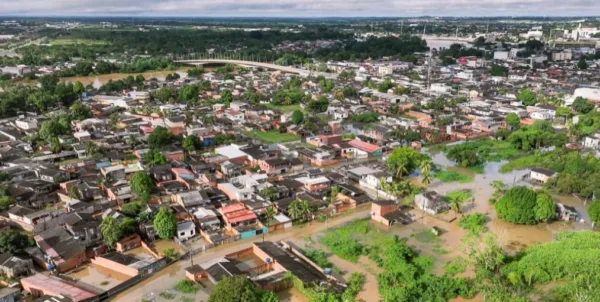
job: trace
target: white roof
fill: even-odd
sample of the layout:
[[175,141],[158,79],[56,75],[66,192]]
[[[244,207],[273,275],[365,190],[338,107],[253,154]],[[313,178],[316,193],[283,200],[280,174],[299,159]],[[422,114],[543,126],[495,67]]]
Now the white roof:
[[233,146],[226,146],[224,147],[216,148],[215,151],[216,153],[224,156],[231,159],[233,158],[237,158],[245,156],[248,154],[244,152]]

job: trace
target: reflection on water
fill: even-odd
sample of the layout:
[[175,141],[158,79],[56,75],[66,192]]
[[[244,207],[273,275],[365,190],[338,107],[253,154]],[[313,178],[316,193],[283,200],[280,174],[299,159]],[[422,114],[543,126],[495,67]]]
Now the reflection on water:
[[[477,212],[485,214],[491,218],[487,225],[491,232],[496,235],[499,243],[509,252],[517,252],[531,245],[552,241],[554,233],[565,230],[585,227],[578,224],[569,224],[559,221],[548,224],[540,224],[533,226],[511,224],[496,218],[496,213],[489,201],[492,197],[494,190],[490,184],[493,181],[499,180],[510,186],[531,186],[531,184],[521,181],[522,177],[530,172],[527,170],[518,170],[503,174],[498,171],[507,161],[485,163],[483,174],[476,174],[466,168],[455,167],[455,163],[448,159],[443,152],[432,152],[432,162],[449,170],[466,174],[474,177],[473,182],[464,184],[453,182],[448,184],[435,179],[430,185],[429,188],[441,194],[446,194],[456,190],[469,189],[473,191],[474,201],[473,205],[465,205],[467,213]],[[575,207],[584,220],[588,220],[583,202],[571,196],[553,195],[554,199],[567,205]]]
[[140,74],[144,76],[145,79],[155,78],[159,80],[165,80],[166,76],[175,72],[180,75],[181,79],[187,76],[187,69],[180,69],[182,70],[170,71],[159,71],[140,73],[133,73],[129,74],[125,73],[118,73],[98,75],[86,76],[65,77],[60,79],[61,82],[74,82],[79,81],[85,86],[92,84],[94,88],[98,89],[99,88],[110,80],[116,80],[123,79],[131,75],[135,77]]

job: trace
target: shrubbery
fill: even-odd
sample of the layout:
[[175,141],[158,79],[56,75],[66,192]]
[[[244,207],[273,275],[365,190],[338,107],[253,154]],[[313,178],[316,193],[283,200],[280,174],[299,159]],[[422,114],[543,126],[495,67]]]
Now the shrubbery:
[[475,234],[479,234],[480,233],[484,230],[484,226],[487,220],[486,216],[480,213],[476,213],[474,214],[466,215],[462,217],[461,218],[458,222],[458,226]]
[[518,224],[527,224],[532,225],[541,222],[545,222],[553,218],[555,214],[555,204],[547,193],[538,193],[526,187],[518,186],[510,189],[495,204],[495,208],[499,218],[511,223]]

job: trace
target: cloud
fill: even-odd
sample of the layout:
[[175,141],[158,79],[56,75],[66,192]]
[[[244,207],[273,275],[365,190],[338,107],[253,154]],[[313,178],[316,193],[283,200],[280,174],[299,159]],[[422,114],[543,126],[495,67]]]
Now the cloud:
[[153,16],[203,16],[296,17],[357,16],[419,16],[423,15],[442,16],[572,16],[585,15],[595,12],[600,12],[600,1],[596,0],[441,0],[362,0],[231,0],[108,0],[0,0],[1,15],[107,16],[126,15]]

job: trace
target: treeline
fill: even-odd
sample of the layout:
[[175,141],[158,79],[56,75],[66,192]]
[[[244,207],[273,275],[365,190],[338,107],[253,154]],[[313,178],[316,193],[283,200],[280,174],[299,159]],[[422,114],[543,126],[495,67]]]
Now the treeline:
[[80,57],[87,60],[93,60],[100,56],[126,52],[132,55],[142,55],[146,54],[159,55],[180,55],[196,53],[206,53],[210,49],[220,52],[236,49],[239,53],[261,55],[265,58],[274,56],[271,50],[273,46],[284,42],[311,41],[322,39],[334,40],[350,38],[350,34],[324,28],[317,28],[310,30],[305,30],[299,33],[287,33],[279,31],[254,32],[236,31],[189,30],[185,29],[171,29],[147,32],[129,31],[95,30],[91,29],[81,30],[74,30],[68,35],[60,37],[72,40],[92,41],[97,43],[82,43],[66,45],[39,46],[35,45],[20,48],[19,52],[24,55],[24,60],[37,62],[41,60],[58,61],[67,61],[73,57]]
[[44,76],[39,79],[40,88],[20,85],[12,86],[0,93],[0,117],[9,117],[14,116],[23,111],[33,111],[41,113],[50,108],[59,106],[70,107],[86,89],[79,82],[73,83],[59,83],[58,78],[54,76]]
[[156,57],[147,58],[137,57],[129,63],[112,63],[104,61],[99,61],[95,63],[92,61],[79,61],[73,68],[56,72],[59,77],[80,76],[87,76],[93,74],[127,73],[139,73],[156,70],[174,70],[175,66],[172,61],[166,58]]
[[327,48],[323,48],[318,50],[314,53],[314,57],[321,60],[334,60],[339,61],[348,60],[352,61],[357,60],[362,60],[370,58],[380,58],[384,56],[391,56],[402,57],[418,52],[423,52],[428,50],[426,42],[418,37],[405,35],[398,38],[392,37],[377,38],[373,37],[365,41],[358,41],[353,38],[343,42],[344,45]]

